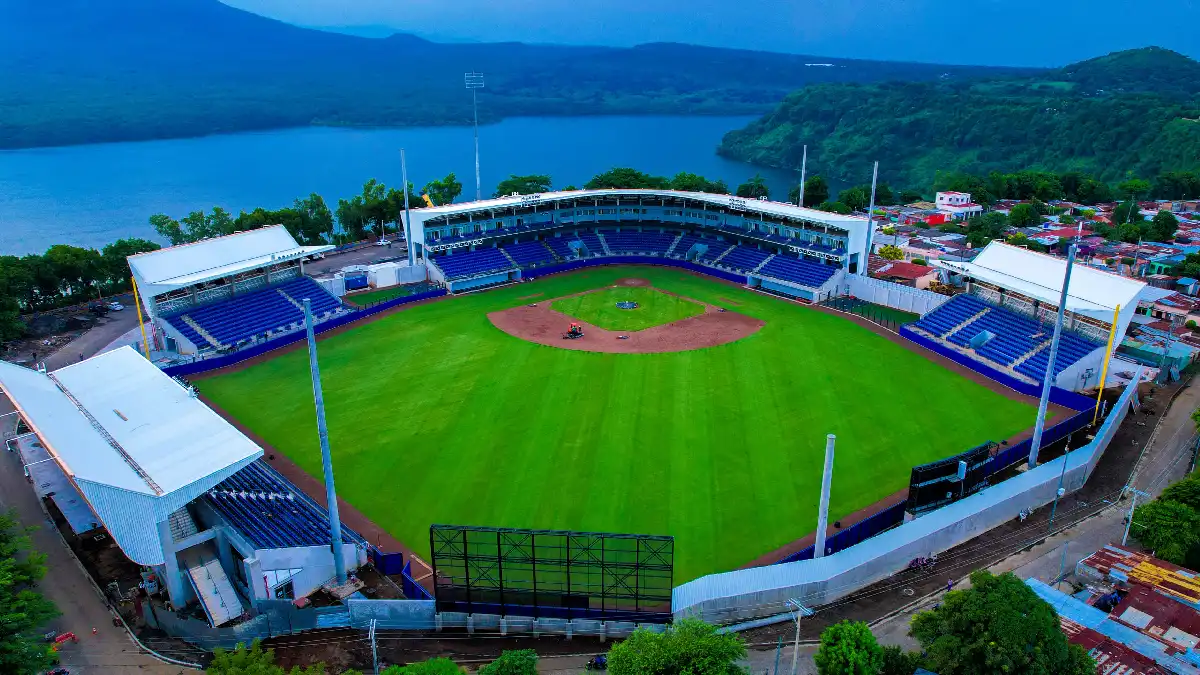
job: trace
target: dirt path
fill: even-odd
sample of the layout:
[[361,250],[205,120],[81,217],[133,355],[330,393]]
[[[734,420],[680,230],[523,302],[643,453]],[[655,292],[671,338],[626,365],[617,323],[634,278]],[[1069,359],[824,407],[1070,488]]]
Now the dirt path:
[[[686,351],[731,343],[756,333],[766,324],[762,321],[689,298],[684,298],[705,307],[701,315],[638,331],[612,331],[600,328],[554,310],[551,306],[559,297],[515,308],[489,313],[488,318],[495,327],[515,337],[542,345],[571,350],[605,353],[662,353]],[[574,321],[583,325],[584,337],[570,340],[561,337],[567,326]],[[627,286],[651,286],[645,279],[620,279],[614,285]],[[655,289],[667,294],[676,295],[660,289]]]

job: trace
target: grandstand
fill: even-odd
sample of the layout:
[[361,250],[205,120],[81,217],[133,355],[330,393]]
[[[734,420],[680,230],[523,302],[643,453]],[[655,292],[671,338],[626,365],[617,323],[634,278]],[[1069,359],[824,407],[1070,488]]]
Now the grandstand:
[[309,256],[331,250],[333,246],[300,246],[282,225],[277,225],[131,256],[128,260],[152,329],[164,335],[166,351],[191,354],[229,350],[303,329],[302,299],[311,299],[315,321],[319,322],[347,311],[339,300],[303,274],[303,260]]
[[[1045,376],[1065,270],[1065,260],[999,242],[992,242],[971,262],[939,260],[933,263],[956,277],[968,290],[927,314],[906,329],[1027,383],[1041,383]],[[1052,375],[1055,385],[1070,390],[1082,390],[1097,383],[1110,331],[1115,331],[1114,345],[1119,345],[1146,287],[1144,283],[1078,264],[1073,269],[1059,349]]]
[[662,190],[585,190],[510,197],[415,210],[407,227],[431,266],[431,277],[454,292],[519,280],[531,268],[583,258],[670,258],[687,260],[743,276],[747,285],[806,300],[818,300],[833,294],[846,273],[857,273],[867,242],[867,223],[863,218],[833,214],[788,204],[720,195]]
[[[5,434],[26,465],[36,461],[39,474],[55,480],[53,497],[77,532],[103,528],[130,561],[153,570],[174,607],[198,606],[213,627],[235,622],[258,600],[305,597],[333,578],[328,514],[262,460],[262,449],[200,401],[193,390],[168,376],[127,345],[52,372],[39,372],[0,360],[0,386],[17,410],[17,418],[6,417]],[[357,534],[343,527],[343,555],[348,568],[355,569],[367,561],[367,543]]]

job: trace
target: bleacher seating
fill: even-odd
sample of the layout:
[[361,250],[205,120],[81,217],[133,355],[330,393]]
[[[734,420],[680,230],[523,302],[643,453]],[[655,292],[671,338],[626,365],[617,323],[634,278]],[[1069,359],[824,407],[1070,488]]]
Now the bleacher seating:
[[276,331],[304,322],[303,310],[297,306],[305,297],[311,299],[314,318],[318,319],[341,308],[341,302],[308,277],[301,277],[219,302],[190,309],[167,318],[170,323],[199,348],[212,345],[184,320],[185,315],[224,346],[231,346],[270,331]]
[[[330,539],[328,513],[263,461],[259,460],[247,466],[222,482],[207,493],[204,498],[209,505],[259,549],[311,546],[328,546]],[[363,538],[342,524],[342,538],[345,543],[364,544]]]
[[593,255],[605,255],[605,251],[598,237],[594,232],[586,231],[579,233],[578,237],[584,244],[587,248],[588,252]]
[[[992,335],[975,353],[1001,366],[1015,367],[1016,372],[1038,381],[1042,381],[1049,358],[1049,345],[1054,327],[1017,312],[987,304],[972,295],[962,294],[945,303],[916,322],[916,326],[961,348],[969,348],[970,342],[985,330]],[[1058,356],[1054,371],[1055,375],[1102,345],[1069,331],[1061,333]],[[957,330],[952,331],[956,326],[981,312],[985,312]]]
[[619,231],[601,230],[610,251],[615,254],[638,253],[664,255],[678,234],[674,232],[667,233],[625,230]]
[[813,288],[818,288],[831,278],[836,272],[838,268],[834,266],[817,263],[779,254],[773,258],[759,270],[759,274],[764,276],[796,283]]
[[682,259],[695,244],[707,241],[696,235],[688,233],[684,233],[670,254],[673,257]]
[[531,241],[502,246],[504,250],[521,267],[549,264],[556,262],[554,256],[550,249],[540,241]]
[[707,244],[708,250],[699,257],[700,262],[711,263],[728,251],[734,246],[730,243],[713,239],[704,239],[702,243]]
[[431,259],[434,264],[443,271],[447,280],[452,280],[476,276],[512,269],[514,264],[499,249],[489,247],[470,251],[461,250],[449,255],[435,257]]
[[556,237],[547,237],[544,242],[558,257],[564,260],[570,259],[574,257],[574,253],[569,246],[570,242],[575,240],[574,236],[567,235]]
[[720,260],[717,265],[747,272],[752,271],[771,255],[769,252],[754,248],[738,245]]

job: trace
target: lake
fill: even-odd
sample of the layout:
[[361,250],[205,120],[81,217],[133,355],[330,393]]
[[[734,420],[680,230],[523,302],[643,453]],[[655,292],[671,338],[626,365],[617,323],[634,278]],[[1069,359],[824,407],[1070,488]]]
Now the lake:
[[[335,210],[338,199],[357,195],[366,179],[375,178],[390,186],[401,184],[400,148],[406,149],[410,181],[419,186],[453,171],[465,187],[459,202],[474,198],[473,130],[468,126],[383,129],[305,128],[171,140],[0,151],[0,255],[39,252],[58,242],[99,248],[115,239],[134,236],[158,240],[148,222],[149,215],[162,212],[179,219],[194,210],[221,206],[235,213],[257,207],[278,208],[315,191]],[[480,128],[481,175],[484,197],[490,196],[497,182],[511,174],[549,173],[556,187],[584,184],[591,176],[616,166],[630,166],[659,176],[687,171],[726,181],[732,188],[758,172],[766,178],[773,196],[784,197],[798,175],[759,168],[718,157],[714,151],[725,132],[747,125],[751,117],[557,117],[553,118],[514,118]]]

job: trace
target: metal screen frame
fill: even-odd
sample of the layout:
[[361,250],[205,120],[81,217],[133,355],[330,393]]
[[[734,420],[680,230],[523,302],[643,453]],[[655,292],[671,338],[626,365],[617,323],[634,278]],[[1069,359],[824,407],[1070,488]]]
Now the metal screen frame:
[[[997,443],[990,441],[956,455],[912,468],[908,498],[908,511],[916,515],[930,511],[975,493],[986,483],[988,465],[1001,447]],[[966,461],[968,466],[965,480],[961,482],[957,479],[959,461]]]
[[671,617],[674,537],[664,536],[466,526],[434,525],[430,526],[430,546],[437,611],[544,617],[669,622]]

